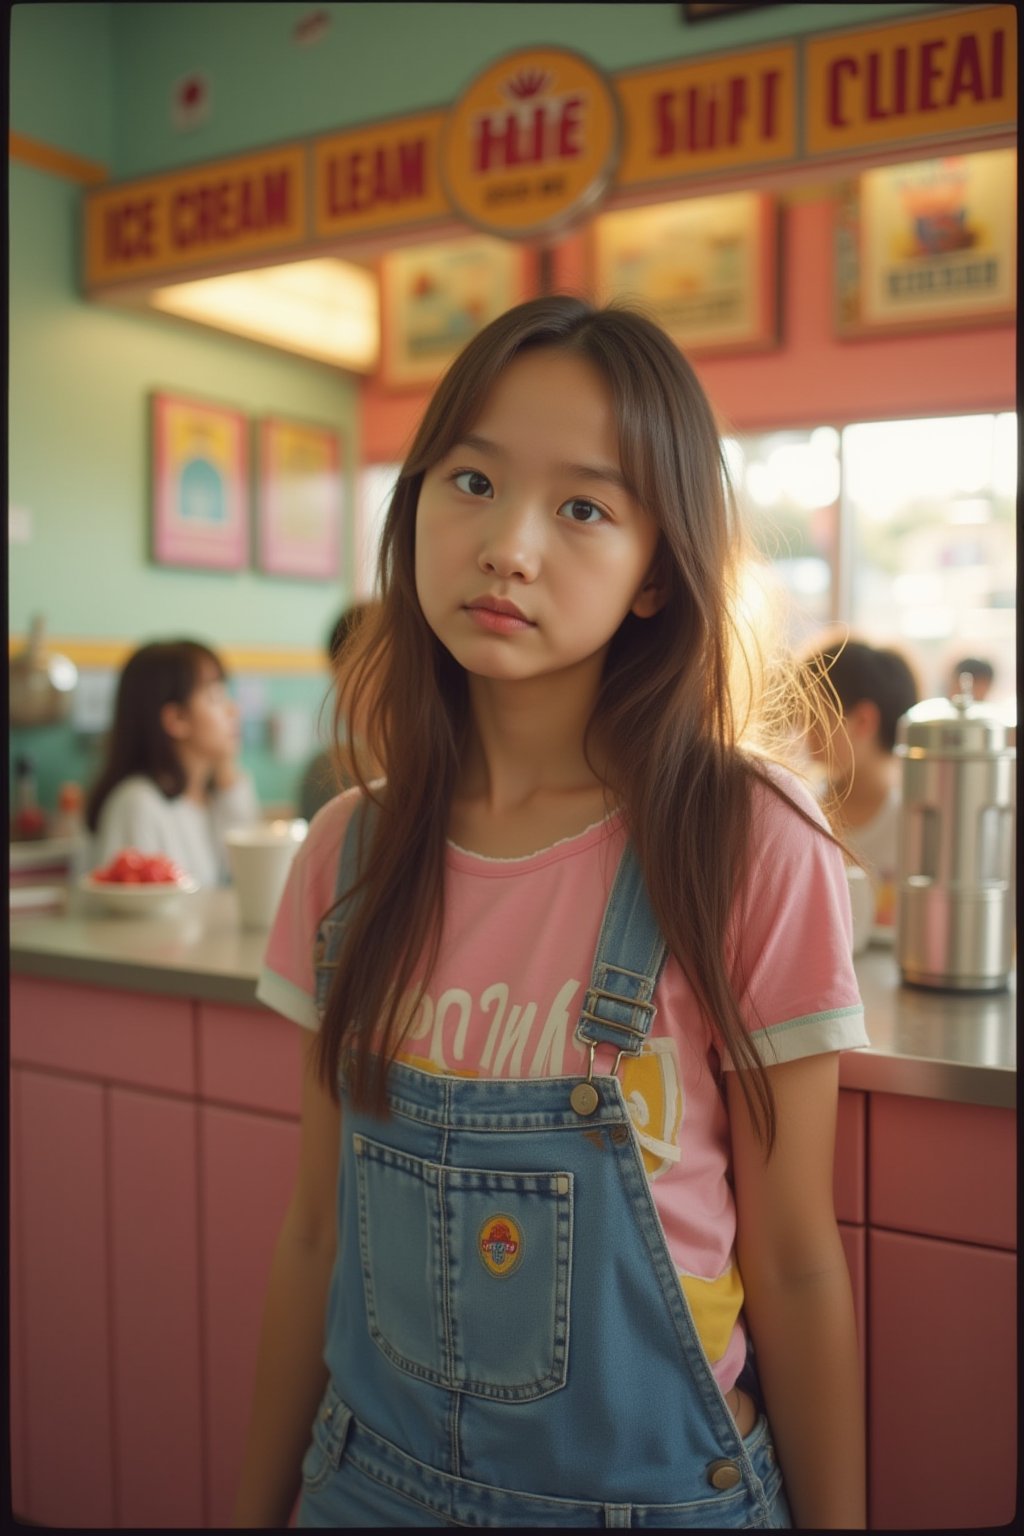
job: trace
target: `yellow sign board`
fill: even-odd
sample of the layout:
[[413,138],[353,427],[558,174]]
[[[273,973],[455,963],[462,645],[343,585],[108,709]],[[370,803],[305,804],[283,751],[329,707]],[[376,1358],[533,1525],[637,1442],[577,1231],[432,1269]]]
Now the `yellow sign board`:
[[306,150],[300,146],[215,162],[185,171],[104,188],[85,195],[85,284],[87,288],[208,266],[228,259],[241,265],[254,256],[298,245],[306,238]]
[[630,73],[615,80],[625,122],[625,148],[616,183],[620,187],[647,184],[694,174],[792,159],[797,152],[795,114],[797,69],[795,45],[782,46]]
[[1016,13],[1008,4],[955,12],[938,11],[923,20],[809,39],[806,54],[806,151],[812,155],[821,154],[1016,124]]
[[314,142],[314,231],[316,238],[332,238],[410,224],[446,215],[451,209],[438,177],[439,139],[445,114],[441,111],[333,135]]
[[445,119],[441,142],[441,175],[451,203],[467,222],[485,231],[510,238],[528,237],[558,229],[598,200],[614,174],[620,150],[620,115],[615,93],[605,75],[578,54],[559,48],[533,48],[508,54],[477,77]]

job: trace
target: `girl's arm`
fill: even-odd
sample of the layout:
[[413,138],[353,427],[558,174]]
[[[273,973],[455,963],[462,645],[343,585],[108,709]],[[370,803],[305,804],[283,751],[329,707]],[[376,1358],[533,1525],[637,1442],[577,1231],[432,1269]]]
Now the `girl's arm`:
[[305,1030],[300,1163],[296,1185],[275,1249],[265,1305],[248,1434],[233,1523],[237,1527],[286,1527],[299,1489],[301,1461],[308,1446],[314,1417],[327,1383],[327,1371],[323,1359],[327,1293],[336,1251],[337,1215],[335,1203],[340,1131],[340,1109],[316,1077],[313,1065],[314,1036]]
[[737,1254],[745,1292],[744,1315],[754,1342],[757,1366],[795,1525],[802,1528],[864,1528],[866,1517],[864,1410],[851,1287],[833,1205],[833,1162],[838,1096],[838,1052],[829,1052],[768,1068],[775,1096],[778,1129],[775,1150],[766,1165],[734,1072],[726,1074],[737,1210]]

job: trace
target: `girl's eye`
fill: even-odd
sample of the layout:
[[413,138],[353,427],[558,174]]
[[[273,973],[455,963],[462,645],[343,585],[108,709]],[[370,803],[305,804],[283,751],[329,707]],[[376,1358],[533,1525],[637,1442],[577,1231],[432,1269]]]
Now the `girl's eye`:
[[562,506],[559,510],[559,515],[565,514],[568,520],[583,524],[592,524],[604,519],[606,515],[598,505],[588,500],[580,498],[573,498]]
[[490,482],[486,476],[480,472],[472,470],[455,473],[452,477],[454,483],[458,489],[472,496],[479,497],[493,496],[493,489]]

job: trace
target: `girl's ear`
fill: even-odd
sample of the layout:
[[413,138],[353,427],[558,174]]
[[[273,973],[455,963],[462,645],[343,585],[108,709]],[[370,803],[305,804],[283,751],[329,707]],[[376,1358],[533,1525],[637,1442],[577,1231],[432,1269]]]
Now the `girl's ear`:
[[188,723],[185,711],[181,705],[170,701],[160,709],[160,722],[167,735],[175,740],[179,740],[188,734]]
[[663,607],[668,598],[668,587],[663,575],[663,560],[659,554],[652,564],[643,583],[636,596],[630,610],[633,614],[641,618],[650,618]]

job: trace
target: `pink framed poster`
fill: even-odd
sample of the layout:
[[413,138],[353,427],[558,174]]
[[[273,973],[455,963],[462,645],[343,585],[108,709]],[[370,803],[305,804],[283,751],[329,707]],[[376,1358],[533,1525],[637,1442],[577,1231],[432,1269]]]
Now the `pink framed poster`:
[[248,421],[244,414],[228,407],[163,392],[154,392],[151,397],[151,550],[153,561],[162,565],[223,570],[239,570],[249,563],[249,444]]
[[258,567],[267,574],[330,581],[339,578],[342,487],[340,439],[334,430],[308,423],[275,417],[263,419],[259,429],[259,465],[260,469]]

